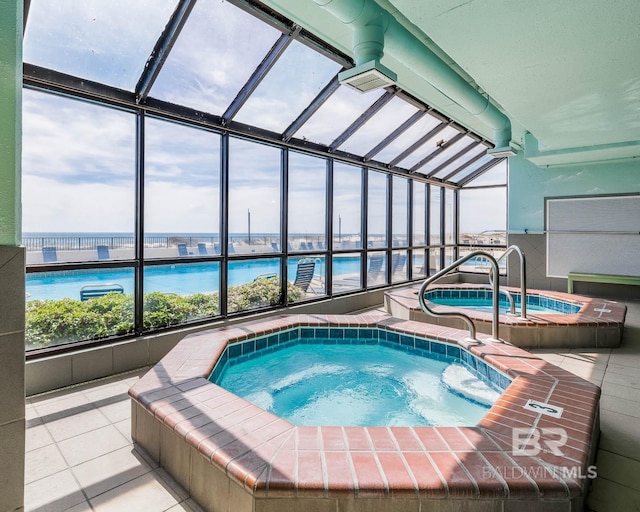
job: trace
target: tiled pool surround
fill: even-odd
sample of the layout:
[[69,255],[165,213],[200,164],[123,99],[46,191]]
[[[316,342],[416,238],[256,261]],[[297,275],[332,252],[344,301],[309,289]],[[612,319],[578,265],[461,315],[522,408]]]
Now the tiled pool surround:
[[[394,318],[369,315],[341,316],[292,315],[198,333],[185,338],[132,388],[132,437],[207,510],[231,512],[266,511],[384,511],[457,510],[457,506],[490,511],[558,511],[581,510],[598,434],[598,413],[599,387],[509,344],[484,342],[473,346],[464,341],[464,331]],[[398,334],[398,340],[425,337],[470,354],[514,380],[476,427],[297,427],[230,393],[206,380],[225,349],[267,335],[298,329],[325,328],[380,329]],[[527,432],[539,437],[539,449],[520,454],[513,452],[514,432]],[[523,408],[531,398],[564,409],[560,418]],[[552,441],[558,439],[558,431],[567,435],[560,454],[554,453]]]
[[324,344],[335,345],[339,343],[368,345],[377,344],[391,348],[408,352],[420,356],[437,358],[441,356],[455,358],[474,374],[486,382],[497,391],[503,392],[513,380],[456,344],[429,340],[424,338],[380,328],[361,327],[317,326],[315,327],[297,327],[228,345],[216,363],[209,379],[212,383],[217,383],[226,366],[238,364],[252,358],[297,344]]
[[[499,337],[519,347],[532,348],[581,347],[588,348],[606,348],[619,346],[622,337],[626,312],[626,306],[615,301],[593,298],[558,292],[538,290],[528,290],[527,295],[531,296],[534,303],[558,309],[557,313],[529,311],[525,320],[516,315],[500,314]],[[388,312],[396,317],[458,328],[465,328],[462,320],[448,317],[434,317],[421,310],[417,296],[420,285],[385,291],[385,306]],[[447,298],[458,296],[464,298],[473,298],[474,294],[492,293],[484,287],[470,284],[433,285],[427,293],[439,294]],[[492,313],[434,304],[432,310],[437,311],[461,311],[473,319],[478,332],[487,334],[491,333]],[[519,304],[520,288],[500,287],[511,292],[517,305]]]

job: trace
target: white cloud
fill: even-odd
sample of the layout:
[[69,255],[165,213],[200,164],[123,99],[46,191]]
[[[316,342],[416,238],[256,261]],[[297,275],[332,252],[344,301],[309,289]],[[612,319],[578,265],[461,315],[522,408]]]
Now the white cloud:
[[133,89],[156,42],[176,5],[176,0],[140,0],[133,2],[126,0],[84,0],[80,2],[73,0],[57,0],[53,2],[35,0],[31,2],[24,42],[24,61],[129,90]]
[[131,233],[134,229],[134,188],[106,183],[83,183],[72,186],[47,177],[24,175],[22,184],[23,188],[23,232],[124,232]]

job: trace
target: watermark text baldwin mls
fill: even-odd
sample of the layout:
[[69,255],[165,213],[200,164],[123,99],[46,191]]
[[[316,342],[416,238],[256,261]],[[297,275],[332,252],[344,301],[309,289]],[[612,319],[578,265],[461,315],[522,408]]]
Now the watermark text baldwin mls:
[[[564,456],[562,449],[567,443],[569,439],[567,432],[564,428],[541,428],[530,427],[526,428],[512,428],[512,454],[517,462],[519,456],[536,457],[544,452],[560,457]],[[503,477],[510,478],[518,478],[527,477],[535,479],[549,477],[568,479],[593,479],[597,477],[596,466],[591,465],[584,468],[580,466],[557,466],[540,461],[541,465],[525,466],[483,467],[483,476],[488,478],[496,473]]]

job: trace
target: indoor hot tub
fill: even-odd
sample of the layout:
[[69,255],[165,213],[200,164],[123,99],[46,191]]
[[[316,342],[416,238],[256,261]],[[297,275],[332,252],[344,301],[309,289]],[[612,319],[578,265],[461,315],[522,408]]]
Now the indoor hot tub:
[[[527,290],[527,319],[520,318],[521,293],[519,288],[500,287],[513,297],[517,313],[511,314],[506,295],[500,293],[499,338],[520,347],[533,348],[578,348],[606,348],[619,346],[622,337],[626,311],[626,305],[614,301],[543,290]],[[488,287],[470,284],[430,285],[425,294],[425,298],[430,304],[434,312],[462,312],[472,319],[478,332],[491,334],[492,310],[491,306],[492,292]],[[446,317],[435,317],[424,312],[420,307],[417,295],[421,285],[385,291],[385,306],[387,311],[395,317],[464,329],[466,324],[458,318]]]
[[[488,340],[482,334],[478,343],[468,343],[464,331],[379,315],[328,316],[291,315],[200,332],[188,336],[132,387],[132,439],[175,478],[205,510],[233,512],[285,511],[419,511],[481,506],[502,511],[533,510],[581,510],[589,478],[595,476],[592,464],[598,435],[598,387],[512,345]],[[375,419],[367,413],[379,406],[389,406],[388,391],[407,387],[409,408],[399,405]],[[324,377],[330,380],[323,393],[314,386],[303,398],[297,386],[304,381]],[[291,417],[276,403],[282,391],[293,392],[285,401],[303,405]],[[457,409],[468,403],[476,408],[470,417],[456,418]],[[341,421],[335,409],[354,408],[356,417]],[[373,382],[347,377],[350,364],[356,374],[374,374]],[[354,380],[357,393],[344,392],[342,379]],[[227,381],[241,385],[233,392],[218,385]],[[245,364],[256,366],[263,379],[250,375]],[[315,416],[306,414],[313,402],[321,407]],[[272,373],[279,364],[288,372],[284,376]],[[354,393],[362,395],[364,402],[352,401]],[[423,397],[417,391],[434,384]],[[331,358],[348,352],[346,361]],[[400,371],[392,365],[402,359]]]

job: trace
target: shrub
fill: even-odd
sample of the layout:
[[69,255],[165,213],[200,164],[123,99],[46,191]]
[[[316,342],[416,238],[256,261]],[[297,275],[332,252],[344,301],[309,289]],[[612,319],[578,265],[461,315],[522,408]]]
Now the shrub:
[[[228,312],[235,312],[242,311],[280,304],[280,283],[278,278],[260,277],[251,282],[228,288]],[[291,302],[298,300],[304,295],[304,291],[288,282],[288,297]]]
[[28,344],[39,346],[45,346],[50,344],[89,339],[94,339],[116,334],[125,334],[133,330],[133,296],[112,293],[98,298],[86,301],[82,301],[66,298],[59,300],[37,300],[28,302],[26,306],[26,315],[25,336]]
[[[133,332],[134,318],[134,308],[133,295],[110,293],[100,297],[86,301],[81,301],[67,298],[58,300],[36,300],[28,302],[26,306],[26,340],[28,346],[44,346],[83,340],[98,339],[113,335],[121,335]],[[183,296],[158,292],[145,293],[143,320],[145,329],[156,328],[183,323],[190,320],[217,316],[220,311],[218,293],[208,294],[200,293]],[[278,279],[259,278],[252,282],[228,288],[228,312],[236,312],[280,304],[280,284]],[[289,283],[288,292],[290,302],[304,297],[303,291]]]

